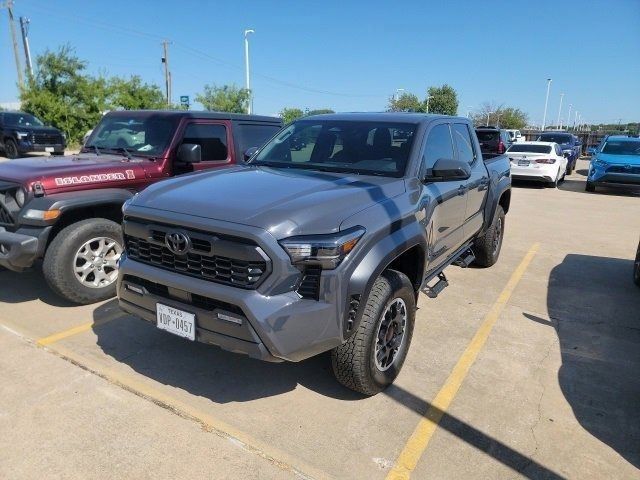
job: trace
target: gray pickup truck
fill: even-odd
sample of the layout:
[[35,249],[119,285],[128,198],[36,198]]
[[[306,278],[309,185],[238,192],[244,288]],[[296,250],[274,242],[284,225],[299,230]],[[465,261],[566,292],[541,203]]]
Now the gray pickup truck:
[[[268,361],[298,361],[331,350],[333,370],[341,384],[367,395],[374,395],[392,382],[400,371],[412,340],[417,299],[420,291],[434,298],[448,285],[443,270],[450,265],[491,267],[499,257],[511,193],[509,159],[503,155],[484,161],[474,129],[467,118],[406,113],[318,115],[295,121],[277,134],[244,165],[174,178],[151,186],[125,203],[123,224],[126,255],[121,258],[117,289],[121,308],[177,335]],[[193,162],[197,162],[197,146],[193,146]]]

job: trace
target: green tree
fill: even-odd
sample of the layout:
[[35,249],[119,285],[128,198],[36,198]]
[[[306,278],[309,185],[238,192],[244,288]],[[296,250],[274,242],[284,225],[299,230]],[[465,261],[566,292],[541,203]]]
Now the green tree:
[[[446,115],[457,115],[458,103],[457,94],[454,88],[446,84],[445,84],[440,87],[429,87],[427,93],[429,99],[425,99],[424,106],[424,111],[430,113]],[[428,103],[428,110],[427,107],[427,101]]]
[[387,111],[392,112],[422,112],[424,107],[416,95],[406,92],[397,97],[393,96],[389,98],[389,102],[387,107]]
[[304,115],[304,113],[301,109],[294,107],[285,107],[280,111],[279,115],[282,119],[285,125],[290,123]]
[[507,107],[491,102],[484,102],[479,109],[473,113],[472,118],[476,126],[487,125],[498,126],[502,128],[515,129],[523,129],[528,123],[528,116],[525,112],[518,108],[512,107]]
[[202,93],[196,95],[195,101],[201,103],[206,110],[235,113],[247,113],[250,97],[250,91],[245,88],[240,88],[233,85],[224,85],[220,87],[213,85],[205,85]]
[[326,108],[324,109],[316,109],[310,110],[306,107],[304,114],[304,116],[318,115],[323,114],[330,114],[335,113],[335,111],[331,109]]
[[500,109],[498,113],[500,114],[499,121],[499,125],[501,128],[514,129],[522,129],[527,125],[528,121],[528,116],[525,112],[518,108],[510,107],[505,107],[507,108]]
[[143,83],[139,76],[133,76],[129,79],[116,77],[110,80],[109,85],[110,92],[109,101],[112,107],[119,107],[127,110],[142,109],[162,109],[167,107],[165,98],[162,92],[158,86]]

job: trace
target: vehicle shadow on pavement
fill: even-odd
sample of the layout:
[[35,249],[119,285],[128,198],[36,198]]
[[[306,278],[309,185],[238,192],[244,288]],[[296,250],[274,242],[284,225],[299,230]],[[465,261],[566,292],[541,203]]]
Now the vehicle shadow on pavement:
[[20,273],[13,272],[0,267],[0,303],[21,303],[39,299],[46,304],[57,307],[71,307],[76,305],[61,298],[51,291],[45,280],[39,268],[35,268],[31,271]]
[[94,331],[97,337],[97,343],[103,352],[117,361],[129,366],[136,372],[160,383],[184,390],[193,395],[207,398],[216,403],[244,402],[285,393],[293,390],[299,385],[329,397],[345,400],[357,400],[364,397],[340,385],[335,379],[332,373],[329,353],[323,354],[298,363],[270,363],[252,359],[246,356],[225,351],[218,347],[189,341],[159,330],[152,324],[124,313],[104,324],[104,318],[112,314],[113,309],[118,307],[115,299],[100,306],[94,310]]
[[558,189],[561,190],[568,191],[590,195],[599,195],[629,197],[640,196],[640,189],[616,187],[617,188],[612,188],[604,187],[599,185],[596,192],[588,192],[585,190],[586,182],[582,180],[567,179],[559,184]]
[[531,320],[554,327],[558,335],[562,359],[562,364],[558,374],[559,384],[580,425],[601,441],[608,445],[634,466],[640,468],[640,290],[632,281],[633,260],[570,254],[549,275],[547,306],[552,323],[528,313],[523,314]]

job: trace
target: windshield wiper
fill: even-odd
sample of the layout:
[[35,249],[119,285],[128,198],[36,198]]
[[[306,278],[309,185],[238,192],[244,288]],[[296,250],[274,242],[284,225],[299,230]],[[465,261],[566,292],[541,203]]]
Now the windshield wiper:
[[130,159],[131,161],[132,156],[130,152],[124,147],[116,147],[108,149],[110,150],[118,152],[123,152],[129,161]]
[[93,148],[97,157],[98,156],[100,155],[100,150],[99,150],[97,145],[87,145],[89,146],[85,146],[85,148],[89,149]]

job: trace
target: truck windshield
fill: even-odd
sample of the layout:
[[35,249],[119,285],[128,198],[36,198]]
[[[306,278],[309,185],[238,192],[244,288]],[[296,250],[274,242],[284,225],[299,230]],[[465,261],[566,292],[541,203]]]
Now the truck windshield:
[[550,142],[554,142],[559,144],[563,144],[570,143],[571,136],[564,134],[557,135],[551,134],[543,134],[538,137],[538,141]]
[[613,141],[607,141],[602,149],[602,153],[617,155],[640,155],[640,141],[620,141],[617,140]]
[[264,165],[279,168],[297,168],[313,170],[399,177],[404,174],[416,128],[416,124],[362,121],[309,120],[295,121],[266,145],[251,163],[255,165]]
[[36,117],[30,114],[22,113],[4,113],[3,118],[4,124],[11,127],[21,127],[40,126],[44,126],[43,122]]
[[100,150],[122,151],[123,148],[133,155],[148,157],[154,157],[162,154],[170,143],[175,129],[176,119],[162,115],[136,116],[129,117],[119,115],[115,116],[105,116],[92,133],[85,146],[85,150],[96,147]]
[[551,153],[551,145],[539,145],[517,144],[513,144],[506,152],[514,152],[537,153]]

